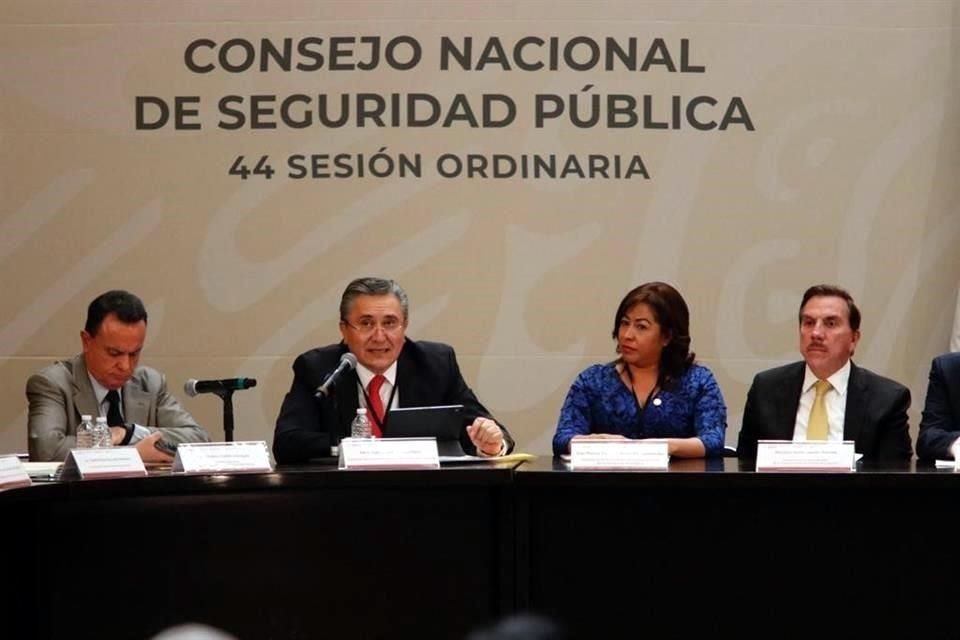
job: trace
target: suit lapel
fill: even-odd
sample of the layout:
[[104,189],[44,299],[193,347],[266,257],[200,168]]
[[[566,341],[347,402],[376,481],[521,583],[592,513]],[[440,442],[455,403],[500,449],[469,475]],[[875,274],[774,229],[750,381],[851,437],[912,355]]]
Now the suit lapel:
[[848,384],[847,397],[845,407],[844,430],[844,440],[857,441],[861,433],[865,417],[865,408],[868,398],[868,390],[864,384],[862,376],[858,368],[851,361],[851,366]]
[[74,405],[78,411],[78,415],[90,415],[95,417],[100,414],[99,407],[83,358],[82,354],[74,358],[73,365]]
[[129,423],[133,423],[141,425],[146,425],[150,424],[149,413],[151,398],[151,394],[143,389],[143,385],[139,375],[135,374],[124,386],[123,391],[123,404],[124,420]]
[[398,358],[397,369],[397,383],[399,398],[398,406],[409,407],[423,406],[425,394],[418,386],[423,382],[417,374],[415,364],[408,351],[408,342],[405,338],[405,343]]
[[805,372],[805,364],[801,361],[784,379],[784,383],[779,387],[777,395],[777,425],[778,435],[781,439],[792,440],[796,424],[796,420]]
[[[140,374],[136,374],[123,386],[123,411],[125,421],[143,425],[150,424],[149,413],[151,394],[144,390]],[[94,416],[100,415],[100,407],[95,395],[82,355],[76,357],[73,364],[74,376],[74,403],[80,415],[87,414]]]

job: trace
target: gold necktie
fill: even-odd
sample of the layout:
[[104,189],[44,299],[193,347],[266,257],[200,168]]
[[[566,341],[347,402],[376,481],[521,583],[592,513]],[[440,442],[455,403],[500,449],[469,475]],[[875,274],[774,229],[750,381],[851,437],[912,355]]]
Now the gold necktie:
[[827,391],[832,388],[831,384],[825,380],[818,380],[815,385],[815,389],[816,395],[811,410],[807,427],[807,440],[827,440],[829,431],[826,407],[824,398]]

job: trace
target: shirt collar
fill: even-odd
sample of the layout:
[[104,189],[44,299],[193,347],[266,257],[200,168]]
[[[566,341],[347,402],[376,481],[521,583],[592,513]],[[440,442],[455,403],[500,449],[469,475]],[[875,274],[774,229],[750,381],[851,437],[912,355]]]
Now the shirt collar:
[[[845,396],[847,390],[851,368],[851,361],[848,359],[842,367],[826,379],[832,387],[841,397]],[[805,374],[802,391],[804,394],[814,386],[818,379],[807,364],[805,367]]]
[[[376,374],[363,365],[358,363],[356,367],[357,374],[361,384],[364,389],[368,388],[370,382]],[[396,382],[397,363],[395,360],[388,369],[383,374],[387,381],[391,386],[395,386]]]
[[[102,405],[109,390],[98,382],[88,371],[87,373],[97,401],[97,406]],[[118,393],[121,393],[122,398],[122,390],[118,390]]]

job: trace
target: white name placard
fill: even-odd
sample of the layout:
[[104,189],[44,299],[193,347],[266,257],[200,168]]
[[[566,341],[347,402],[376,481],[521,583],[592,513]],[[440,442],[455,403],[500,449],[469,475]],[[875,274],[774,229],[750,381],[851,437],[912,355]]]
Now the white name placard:
[[361,469],[438,469],[440,465],[436,438],[345,438],[339,444],[339,468],[355,470]]
[[32,481],[27,471],[16,455],[0,457],[0,490],[28,486],[32,485]]
[[571,443],[571,468],[575,470],[666,470],[669,465],[668,443],[664,440],[649,439],[637,440],[621,440],[617,439],[605,440],[575,439]]
[[845,472],[854,471],[856,467],[855,446],[854,441],[768,441],[760,440],[758,444],[756,464],[756,471],[822,471]]
[[182,443],[178,445],[172,471],[187,474],[226,473],[268,473],[274,471],[266,441],[238,441],[240,442]]
[[132,446],[119,446],[99,448],[80,448],[72,449],[65,460],[62,474],[62,478],[77,478],[86,479],[132,477],[139,477],[146,476],[147,472],[138,451]]

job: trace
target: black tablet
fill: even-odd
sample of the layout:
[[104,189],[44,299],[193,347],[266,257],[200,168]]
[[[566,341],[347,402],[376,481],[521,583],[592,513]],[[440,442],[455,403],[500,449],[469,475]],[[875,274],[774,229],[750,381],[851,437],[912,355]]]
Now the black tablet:
[[464,406],[459,404],[419,407],[405,407],[393,408],[388,412],[386,437],[433,437],[437,440],[440,456],[460,456],[464,455],[460,442],[460,436],[465,427],[463,413]]

